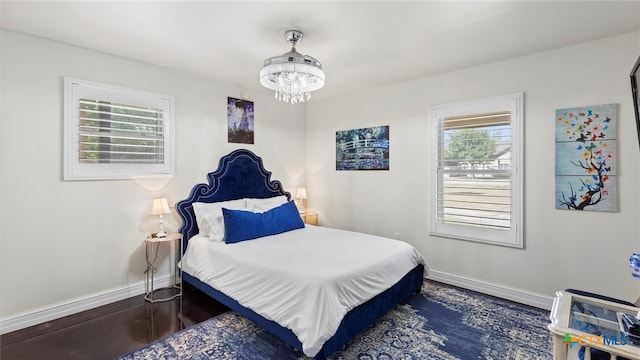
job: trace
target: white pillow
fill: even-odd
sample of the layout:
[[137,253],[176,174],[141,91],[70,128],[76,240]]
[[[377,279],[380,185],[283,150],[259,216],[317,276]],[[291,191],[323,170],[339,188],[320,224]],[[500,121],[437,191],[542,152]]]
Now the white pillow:
[[265,212],[288,202],[288,198],[284,195],[267,198],[246,198],[246,209],[253,212],[260,213]]
[[193,207],[200,235],[208,237],[213,241],[223,241],[225,232],[222,210],[223,207],[228,209],[237,210],[246,210],[246,203],[245,199],[237,199],[239,200],[234,200],[219,202],[209,203],[193,202]]

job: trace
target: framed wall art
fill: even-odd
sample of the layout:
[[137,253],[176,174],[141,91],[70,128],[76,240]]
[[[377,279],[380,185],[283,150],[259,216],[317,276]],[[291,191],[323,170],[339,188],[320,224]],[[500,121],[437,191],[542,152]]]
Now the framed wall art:
[[345,170],[389,170],[389,126],[379,126],[373,127],[340,131],[336,131],[336,170],[340,171]]
[[228,142],[233,143],[254,144],[254,104],[252,101],[228,97],[227,106],[227,115],[228,125],[227,129],[228,135]]
[[555,153],[555,193],[557,209],[596,211],[617,211],[617,191],[616,180],[617,168],[616,164],[617,140],[617,103],[556,110]]

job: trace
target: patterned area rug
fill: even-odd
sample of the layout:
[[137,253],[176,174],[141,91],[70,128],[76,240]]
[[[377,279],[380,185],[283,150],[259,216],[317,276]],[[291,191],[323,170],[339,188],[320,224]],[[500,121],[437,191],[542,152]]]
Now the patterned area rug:
[[[329,359],[381,360],[386,359],[436,359],[441,360],[494,359],[499,360],[552,359],[551,338],[547,329],[548,312],[435,282],[425,281],[421,294],[414,295],[390,311],[340,350],[331,355]],[[194,359],[245,359],[249,360],[264,359],[309,359],[300,352],[294,350],[259,328],[252,322],[241,317],[234,312],[227,312],[126,355],[119,359]]]

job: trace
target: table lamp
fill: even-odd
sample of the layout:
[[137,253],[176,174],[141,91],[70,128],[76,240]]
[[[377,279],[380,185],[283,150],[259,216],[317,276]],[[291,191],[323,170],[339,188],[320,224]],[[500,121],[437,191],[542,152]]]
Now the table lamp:
[[157,198],[153,200],[151,214],[149,215],[155,216],[159,216],[159,232],[155,235],[159,238],[166,237],[166,233],[163,228],[164,221],[163,220],[163,214],[169,214],[170,210],[168,205],[167,198]]
[[297,200],[298,198],[298,206],[302,215],[305,211],[304,202],[307,198],[306,188],[302,187],[301,187],[297,189],[296,198]]

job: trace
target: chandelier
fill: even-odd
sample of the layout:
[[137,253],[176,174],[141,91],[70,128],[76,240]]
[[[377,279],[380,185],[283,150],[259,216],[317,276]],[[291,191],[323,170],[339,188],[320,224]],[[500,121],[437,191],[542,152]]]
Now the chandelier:
[[285,37],[287,41],[291,43],[292,47],[290,51],[284,54],[266,59],[263,67],[260,73],[260,83],[267,88],[275,91],[275,99],[293,104],[310,100],[311,92],[319,89],[323,87],[325,82],[325,76],[320,62],[311,56],[299,54],[296,50],[296,45],[302,40],[303,32],[296,30],[290,30],[285,32]]

